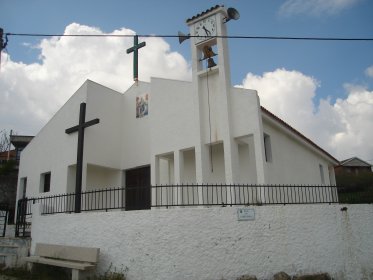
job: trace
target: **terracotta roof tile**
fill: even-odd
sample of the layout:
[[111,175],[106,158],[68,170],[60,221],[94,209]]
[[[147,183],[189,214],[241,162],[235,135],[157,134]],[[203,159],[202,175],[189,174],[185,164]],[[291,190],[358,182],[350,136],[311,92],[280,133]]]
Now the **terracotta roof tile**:
[[210,12],[221,7],[224,7],[224,5],[215,5],[217,6],[211,7],[212,8],[206,10],[206,11],[200,13],[192,17],[187,19],[186,22],[187,23]]

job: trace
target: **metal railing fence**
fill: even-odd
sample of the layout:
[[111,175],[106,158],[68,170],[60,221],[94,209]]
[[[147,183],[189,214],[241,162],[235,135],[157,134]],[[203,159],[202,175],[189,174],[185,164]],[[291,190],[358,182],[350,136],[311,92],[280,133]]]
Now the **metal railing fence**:
[[[222,206],[245,205],[297,204],[332,203],[338,202],[338,196],[336,186],[293,186],[277,185],[211,184],[205,184],[201,185],[195,184],[182,184],[178,185],[162,185],[139,187],[111,188],[88,191],[81,193],[81,211],[106,211],[114,209],[119,209],[126,210],[125,203],[125,196],[131,191],[131,197],[141,201],[146,190],[150,191],[151,207]],[[42,203],[42,214],[69,213],[74,211],[75,193],[66,194],[47,196],[35,198],[27,198],[19,201],[18,209],[20,209],[19,214],[28,216],[31,212],[31,205],[35,203]]]
[[152,187],[152,207],[195,206],[222,206],[245,205],[262,205],[285,204],[303,204],[326,203],[334,203],[338,202],[337,188],[333,186],[296,186],[274,185],[258,185],[234,184],[230,185],[222,184],[198,185],[182,185],[160,185]]
[[32,208],[32,204],[33,204],[38,200],[36,199],[32,199],[25,198],[18,200],[17,205],[16,223],[15,232],[15,236],[18,237],[30,237],[31,235],[31,228]]
[[9,205],[7,204],[0,204],[0,237],[4,237],[6,232],[6,228],[8,220],[9,212]]

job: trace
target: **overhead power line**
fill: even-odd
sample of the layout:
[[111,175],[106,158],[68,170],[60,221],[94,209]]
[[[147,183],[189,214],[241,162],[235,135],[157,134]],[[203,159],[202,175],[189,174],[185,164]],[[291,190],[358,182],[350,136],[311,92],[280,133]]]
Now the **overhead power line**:
[[[251,39],[274,40],[299,40],[322,41],[373,41],[373,38],[358,38],[336,37],[303,37],[281,36],[243,36],[239,35],[239,36],[234,35],[226,36],[196,36],[188,35],[188,37],[218,38],[239,39]],[[7,36],[16,36],[39,37],[133,37],[137,35],[121,34],[51,34],[29,33],[3,33]],[[137,36],[146,38],[147,37],[172,38],[178,38],[180,35],[156,35],[152,34],[152,35],[147,34],[143,35],[138,34]]]

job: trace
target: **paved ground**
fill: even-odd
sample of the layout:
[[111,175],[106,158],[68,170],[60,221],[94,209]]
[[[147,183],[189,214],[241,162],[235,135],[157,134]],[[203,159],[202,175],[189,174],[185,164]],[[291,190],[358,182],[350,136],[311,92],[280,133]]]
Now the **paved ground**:
[[18,278],[8,276],[2,275],[0,275],[0,280],[17,280]]

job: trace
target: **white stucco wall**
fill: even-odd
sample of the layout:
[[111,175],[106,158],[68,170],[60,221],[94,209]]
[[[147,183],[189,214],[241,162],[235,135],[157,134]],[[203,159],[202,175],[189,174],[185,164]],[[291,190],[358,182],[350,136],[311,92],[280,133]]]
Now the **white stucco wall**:
[[196,171],[195,154],[195,150],[193,149],[189,149],[191,150],[181,151],[183,158],[182,165],[181,178],[181,182],[187,183],[188,184],[192,183],[196,183]]
[[[263,125],[264,133],[270,136],[272,158],[271,162],[266,162],[268,181],[269,184],[288,184],[319,185],[331,185],[328,167],[331,163],[301,142],[289,133],[286,133],[266,120],[264,118]],[[324,183],[322,183],[319,166],[322,165],[324,172]]]
[[122,135],[121,139],[122,143],[120,151],[117,151],[116,156],[121,158],[121,168],[125,170],[141,166],[150,165],[150,152],[151,148],[150,143],[150,132],[149,119],[152,114],[152,109],[149,107],[149,115],[141,118],[136,118],[136,96],[142,96],[145,94],[149,94],[149,106],[151,106],[153,97],[150,91],[150,83],[140,82],[137,85],[135,84],[123,94],[121,111],[120,116],[122,120],[121,131]]
[[255,152],[254,141],[253,136],[249,137],[245,137],[245,142],[241,142],[237,141],[238,146],[239,164],[239,179],[236,183],[245,184],[251,184],[253,185],[257,184],[257,176],[255,158]]
[[122,171],[115,169],[108,168],[104,168],[100,166],[92,165],[89,164],[87,167],[87,190],[92,190],[106,188],[115,188],[122,187]]
[[[40,182],[40,174],[47,172],[51,172],[51,190],[44,195],[57,194],[66,192],[68,165],[76,164],[76,148],[70,149],[77,146],[77,137],[74,135],[69,135],[65,133],[65,129],[78,124],[79,114],[79,107],[81,102],[86,102],[87,96],[87,87],[90,81],[86,81],[68,101],[41,130],[21,153],[21,158],[19,170],[19,178],[27,177],[27,187],[26,196],[31,197],[42,195],[39,190]],[[17,193],[17,198],[20,198],[21,194]],[[20,192],[19,186],[17,191]]]
[[[41,216],[36,214],[39,205],[35,205],[32,223],[32,253],[37,242],[56,244],[99,247],[100,253],[99,271],[103,272],[111,265],[115,269],[128,268],[127,276],[129,280],[146,279],[156,280],[177,279],[207,279],[211,280],[232,279],[244,274],[256,275],[260,279],[269,279],[275,272],[284,271],[291,275],[323,272],[327,272],[335,279],[373,279],[373,205],[318,205],[266,206],[249,207],[255,210],[255,221],[237,221],[236,207],[167,209],[163,210],[158,209],[126,212],[119,211],[107,212],[94,212],[78,214],[64,214]],[[340,211],[345,206],[349,209],[346,211]]]
[[[58,194],[75,191],[75,181],[77,133],[67,135],[64,130],[78,124],[80,102],[86,102],[86,121],[99,117],[100,123],[85,129],[83,177],[83,190],[102,187],[118,187],[122,185],[122,170],[150,164],[150,141],[148,116],[140,119],[136,119],[136,96],[146,93],[150,94],[149,83],[140,83],[131,87],[124,95],[94,82],[87,80],[42,129],[22,153],[19,174],[19,178],[27,178],[27,197],[37,197],[41,195]],[[46,172],[51,172],[51,191],[46,193],[40,193],[40,175]],[[21,191],[19,191],[17,198],[21,197]],[[95,166],[94,168],[87,168],[88,165]],[[114,175],[108,179],[108,174]]]
[[179,81],[156,78],[152,78],[151,83],[151,90],[152,94],[149,106],[150,116],[150,133],[151,137],[150,142],[152,156],[162,154],[168,153],[193,147],[195,145],[193,135],[194,128],[193,103],[193,95],[192,86],[190,82]]
[[[238,155],[237,165],[236,167],[239,171],[237,175],[238,179],[235,181],[252,184],[267,184],[268,182],[267,168],[265,166],[265,159],[263,141],[263,128],[261,112],[260,101],[257,92],[253,90],[238,88],[231,88],[231,115],[232,120],[231,124],[233,128],[232,131],[232,136],[239,142],[243,142],[249,145],[249,159],[243,159],[241,154]],[[251,176],[246,182],[245,174]],[[244,166],[240,164],[245,164]]]
[[232,120],[233,132],[232,132],[234,137],[240,137],[253,134],[262,133],[262,128],[259,119],[261,117],[259,113],[260,104],[258,95],[256,91],[247,89],[237,88],[231,88],[230,96],[232,109],[231,107]]
[[[26,196],[31,197],[46,195],[58,194],[75,191],[75,168],[73,173],[71,167],[76,165],[77,133],[66,134],[64,130],[78,124],[80,103],[86,101],[86,122],[95,118],[100,118],[100,123],[85,130],[85,137],[83,175],[83,190],[86,190],[87,178],[92,182],[91,177],[97,179],[97,174],[87,174],[87,164],[91,163],[102,168],[108,168],[120,170],[121,164],[120,152],[122,145],[122,131],[121,104],[122,94],[91,81],[87,80],[78,90],[41,130],[22,153],[19,175],[20,179],[27,177],[27,189]],[[51,172],[51,185],[50,192],[40,193],[41,173]],[[115,181],[115,187],[121,186],[121,177],[117,177],[105,180],[111,182]],[[106,178],[102,178],[101,182]],[[20,194],[16,197],[20,198]]]
[[121,150],[122,140],[121,128],[122,126],[123,120],[121,116],[121,101],[123,98],[123,94],[101,85],[93,82],[89,82],[87,90],[86,122],[99,117],[100,123],[85,129],[85,137],[84,158],[85,164],[93,164],[111,168],[120,168],[121,162],[117,152]]

